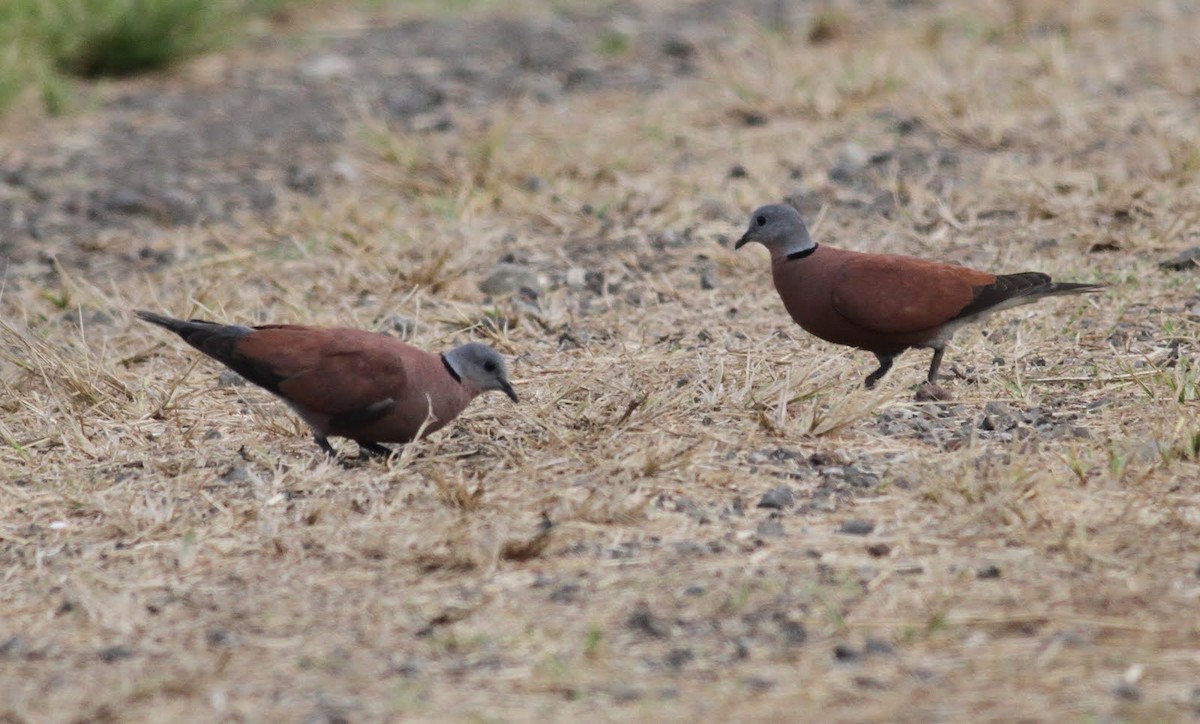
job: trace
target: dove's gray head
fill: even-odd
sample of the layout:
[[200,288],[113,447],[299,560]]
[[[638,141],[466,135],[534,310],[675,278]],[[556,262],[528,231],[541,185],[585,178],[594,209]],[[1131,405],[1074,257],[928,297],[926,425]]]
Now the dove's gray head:
[[496,390],[503,392],[515,402],[519,401],[518,397],[507,377],[506,365],[503,358],[499,353],[483,344],[472,342],[455,348],[443,354],[443,360],[452,373],[462,381],[470,381],[482,391]]
[[747,231],[735,244],[735,250],[750,242],[759,242],[768,248],[774,256],[793,258],[806,255],[816,249],[817,245],[811,238],[799,213],[791,205],[781,204],[761,206],[752,213]]

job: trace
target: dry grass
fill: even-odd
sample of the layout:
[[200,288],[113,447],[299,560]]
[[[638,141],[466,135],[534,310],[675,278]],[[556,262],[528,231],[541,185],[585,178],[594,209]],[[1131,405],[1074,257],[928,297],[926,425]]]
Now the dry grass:
[[[373,183],[246,232],[207,227],[160,238],[181,261],[162,271],[98,261],[93,272],[8,277],[0,300],[0,662],[0,714],[13,721],[93,719],[286,719],[772,718],[801,711],[822,719],[1186,719],[1197,711],[1200,579],[1195,275],[1158,270],[1155,262],[1197,242],[1199,16],[1179,4],[974,2],[921,5],[890,15],[835,2],[809,26],[766,30],[747,21],[708,50],[695,80],[654,95],[577,96],[547,106],[523,103],[457,119],[461,133],[412,137],[365,119],[360,149]],[[280,320],[389,329],[391,313],[417,321],[409,339],[430,349],[483,338],[512,356],[521,405],[484,397],[455,424],[391,462],[344,468],[325,462],[297,420],[261,390],[217,384],[218,368],[125,313],[138,306],[229,320]],[[839,246],[932,256],[995,270],[1042,269],[1065,279],[1109,281],[1105,294],[1019,309],[957,339],[946,360],[973,381],[950,380],[955,404],[912,402],[927,356],[910,352],[875,393],[859,389],[870,357],[817,342],[786,321],[758,249],[730,249],[750,207],[795,192],[819,205],[814,236]],[[476,285],[503,256],[534,267],[549,283],[540,300],[485,300]],[[848,141],[893,154],[847,186],[824,177]],[[754,503],[778,485],[792,486],[799,504],[774,520]],[[866,538],[837,532],[851,518],[876,524]],[[114,259],[146,241],[106,239]],[[845,483],[851,471],[877,477],[867,488]],[[745,111],[765,112],[766,126],[743,126]],[[992,417],[1027,414],[1006,431]],[[712,267],[717,289],[701,288],[703,268]],[[891,653],[864,653],[868,636]]]

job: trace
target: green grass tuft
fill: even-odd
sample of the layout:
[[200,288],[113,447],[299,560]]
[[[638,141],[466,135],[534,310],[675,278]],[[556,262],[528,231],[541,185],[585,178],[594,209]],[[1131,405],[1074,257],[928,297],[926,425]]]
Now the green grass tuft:
[[69,77],[93,78],[120,77],[160,70],[236,38],[247,18],[273,13],[290,0],[8,0],[0,5],[0,46],[6,48],[0,56],[0,112],[10,107],[30,85],[39,85],[46,111],[58,115],[71,107]]

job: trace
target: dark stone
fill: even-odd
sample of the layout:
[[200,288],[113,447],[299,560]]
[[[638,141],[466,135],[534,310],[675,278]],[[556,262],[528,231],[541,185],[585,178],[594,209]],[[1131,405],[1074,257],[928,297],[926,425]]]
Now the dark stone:
[[871,473],[866,472],[852,466],[847,466],[844,470],[843,477],[846,482],[853,487],[860,488],[873,488],[877,486],[879,482],[878,477]]
[[1183,271],[1195,268],[1200,265],[1200,246],[1195,246],[1181,252],[1171,259],[1160,262],[1159,267],[1166,270]]
[[775,619],[776,623],[780,631],[784,638],[784,642],[787,646],[792,647],[801,645],[805,643],[807,639],[807,632],[805,627],[802,623],[791,618],[784,614],[776,614]]
[[906,136],[914,131],[917,131],[920,126],[920,121],[913,118],[906,118],[896,121],[896,133]]
[[205,633],[205,638],[208,645],[214,647],[228,647],[234,645],[237,640],[236,634],[224,628],[214,626],[207,629]]
[[668,666],[673,669],[678,670],[683,668],[692,662],[695,658],[693,651],[689,648],[677,648],[672,650],[665,656],[665,661]]
[[762,112],[750,110],[737,111],[736,115],[743,124],[749,127],[756,127],[765,126],[768,122],[768,117]]
[[24,653],[25,649],[24,639],[19,634],[14,634],[0,643],[0,659],[7,658],[18,658]]
[[849,535],[868,535],[873,532],[875,528],[875,524],[871,521],[860,519],[851,519],[843,523],[839,528],[839,532]]
[[695,54],[695,47],[693,43],[685,37],[673,34],[669,36],[662,42],[661,49],[664,55],[681,60],[688,60]]
[[880,542],[881,543],[873,543],[867,546],[867,551],[869,555],[876,558],[888,556],[892,550],[889,544]]
[[291,190],[315,197],[320,191],[322,185],[320,176],[311,168],[298,165],[290,165],[286,172],[285,184]]
[[123,645],[114,645],[100,650],[98,656],[106,663],[112,663],[124,659],[129,658],[133,656],[133,650]]
[[653,638],[668,638],[670,633],[666,625],[656,618],[646,605],[642,604],[628,617],[626,624],[628,628]]
[[1183,271],[1200,267],[1200,246],[1193,246],[1192,249],[1187,249],[1182,251],[1164,262],[1159,262],[1158,267],[1161,269],[1167,269],[1173,271]]
[[762,508],[778,510],[783,510],[792,507],[795,502],[795,497],[792,489],[787,486],[782,486],[771,490],[764,494],[756,506]]
[[227,369],[222,371],[218,376],[217,382],[218,386],[227,387],[236,387],[245,386],[250,383],[237,373],[232,370]]
[[441,105],[444,99],[442,92],[435,88],[419,88],[407,87],[392,90],[385,92],[382,99],[383,108],[389,114],[395,117],[406,118],[430,111]]
[[994,564],[989,564],[978,569],[976,573],[978,579],[997,579],[1001,577],[1002,573],[1000,568]]
[[242,483],[250,480],[250,475],[246,466],[242,465],[234,465],[220,477],[222,481],[228,483]]
[[581,588],[578,584],[568,583],[560,586],[553,591],[549,597],[552,602],[563,604],[567,604],[574,603],[577,599],[577,594],[580,592]]
[[861,652],[850,644],[840,643],[835,646],[834,651],[834,655],[835,659],[841,662],[852,662],[858,660],[861,656]]
[[752,693],[762,693],[773,689],[776,685],[775,681],[761,677],[755,676],[746,676],[742,681],[745,687]]
[[1139,701],[1142,697],[1141,691],[1136,684],[1122,680],[1115,685],[1112,691],[1114,696],[1122,700],[1132,702]]

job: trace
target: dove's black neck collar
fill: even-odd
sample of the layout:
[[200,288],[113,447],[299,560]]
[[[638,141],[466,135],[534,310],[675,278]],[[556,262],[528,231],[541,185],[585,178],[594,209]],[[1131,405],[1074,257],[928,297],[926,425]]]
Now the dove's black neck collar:
[[453,367],[448,360],[445,354],[441,354],[440,358],[447,371],[454,380],[459,383],[462,384],[462,379],[458,372]]
[[815,252],[819,245],[813,242],[813,245],[809,247],[793,253],[786,255],[785,259],[790,260],[798,260],[809,256]]

